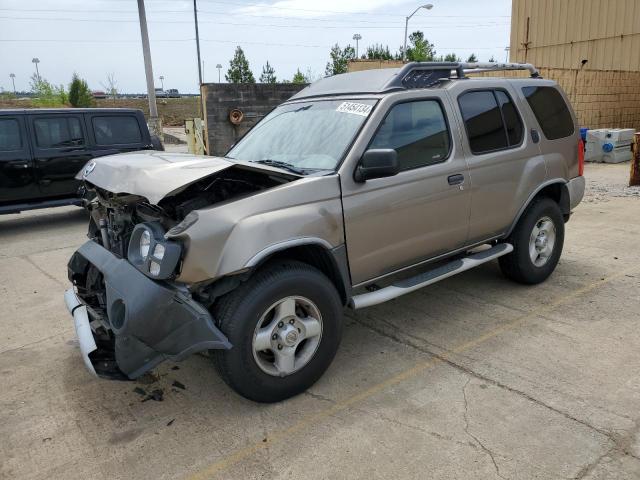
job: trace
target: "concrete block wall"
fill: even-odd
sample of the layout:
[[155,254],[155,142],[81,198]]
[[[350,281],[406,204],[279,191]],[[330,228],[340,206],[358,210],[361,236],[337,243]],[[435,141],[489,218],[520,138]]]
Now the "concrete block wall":
[[[285,101],[307,85],[301,84],[204,84],[200,87],[204,102],[206,141],[208,155],[224,155],[233,144],[274,108]],[[233,125],[229,120],[229,113],[234,109],[239,109],[245,115],[240,125]]]

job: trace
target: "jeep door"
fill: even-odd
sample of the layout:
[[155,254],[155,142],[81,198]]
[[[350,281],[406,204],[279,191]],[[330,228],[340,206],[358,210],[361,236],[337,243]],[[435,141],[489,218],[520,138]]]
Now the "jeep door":
[[0,115],[0,204],[16,203],[37,198],[40,194],[35,180],[34,167],[29,147],[23,115]]
[[[462,247],[467,238],[470,197],[466,188],[467,166],[457,135],[453,134],[451,106],[443,92],[433,90],[419,93],[414,91],[389,95],[381,100],[340,171],[342,188],[346,240],[352,283],[357,285]],[[361,183],[356,182],[353,175],[364,152],[369,149],[395,149],[401,172],[391,177],[371,179]]]
[[28,114],[31,129],[35,164],[41,197],[72,197],[76,196],[80,183],[75,177],[85,164],[92,156],[88,149],[87,138],[83,123],[81,114],[65,113],[40,114]]
[[524,127],[531,124],[530,113],[518,108],[513,98],[519,98],[507,81],[472,79],[473,87],[464,82],[455,83],[449,92],[458,110],[464,136],[463,144],[469,168],[471,203],[469,231],[469,243],[475,243],[499,236],[509,228],[529,196],[545,180],[546,170],[544,159],[540,153],[538,133]]

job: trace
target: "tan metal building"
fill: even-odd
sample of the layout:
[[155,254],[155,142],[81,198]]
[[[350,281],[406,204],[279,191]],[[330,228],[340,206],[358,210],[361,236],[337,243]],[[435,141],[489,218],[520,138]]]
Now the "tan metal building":
[[545,77],[557,80],[567,93],[582,125],[591,128],[619,127],[640,129],[640,0],[512,0],[512,13],[510,47],[510,61],[534,63]]
[[[512,0],[512,18],[510,48],[511,61],[530,62],[542,67],[572,69],[581,68],[595,70],[640,71],[640,0]],[[581,63],[586,60],[584,67]]]

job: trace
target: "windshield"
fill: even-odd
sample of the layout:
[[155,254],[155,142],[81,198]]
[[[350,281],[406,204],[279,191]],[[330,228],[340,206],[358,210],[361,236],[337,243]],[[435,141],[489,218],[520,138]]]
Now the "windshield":
[[331,101],[313,101],[279,106],[268,115],[229,151],[227,157],[244,161],[265,163],[307,173],[319,170],[334,170],[341,160],[346,150],[372,110],[375,100],[357,100],[351,101],[333,100]]

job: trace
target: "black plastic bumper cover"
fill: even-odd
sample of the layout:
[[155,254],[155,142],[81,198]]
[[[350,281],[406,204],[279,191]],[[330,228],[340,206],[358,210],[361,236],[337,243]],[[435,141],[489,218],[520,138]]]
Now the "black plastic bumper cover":
[[103,275],[106,289],[106,310],[115,339],[115,358],[119,369],[131,379],[139,377],[166,359],[178,361],[194,353],[210,349],[230,349],[231,345],[225,336],[215,325],[207,309],[184,293],[165,283],[157,282],[145,276],[125,259],[120,259],[94,241],[88,241],[75,252],[68,264],[70,279],[84,274],[88,262],[94,265]]

